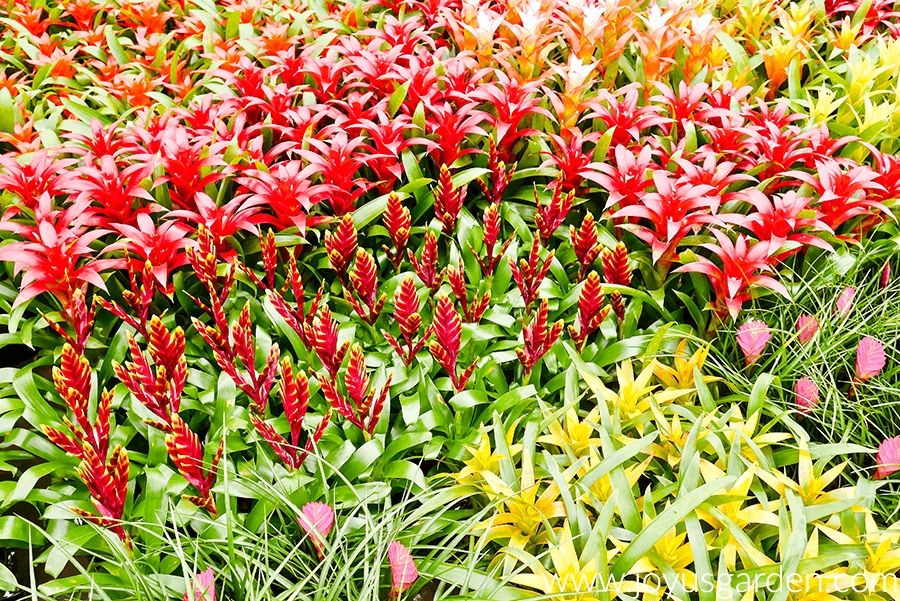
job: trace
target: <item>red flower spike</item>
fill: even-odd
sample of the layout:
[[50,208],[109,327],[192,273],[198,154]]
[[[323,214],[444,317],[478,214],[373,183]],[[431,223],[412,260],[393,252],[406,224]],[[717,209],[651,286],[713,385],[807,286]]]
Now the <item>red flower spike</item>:
[[163,368],[170,387],[170,401],[169,406],[173,412],[178,412],[181,395],[187,378],[187,365],[185,355],[185,338],[183,330],[179,327],[170,333],[158,317],[153,317],[149,323],[148,331],[149,335],[149,341],[148,350],[156,365]]
[[562,183],[557,180],[553,195],[548,205],[543,205],[538,198],[537,189],[534,190],[535,200],[537,207],[537,212],[535,216],[535,223],[537,227],[541,243],[547,248],[551,237],[565,219],[573,204],[575,194],[574,189],[562,197]]
[[450,235],[454,228],[465,198],[465,186],[458,189],[454,189],[450,173],[446,165],[440,166],[438,186],[434,193],[434,206],[436,217],[443,224],[443,234]]
[[539,286],[544,279],[554,257],[554,251],[550,251],[541,264],[539,256],[540,240],[535,236],[528,261],[520,260],[518,267],[513,260],[509,258],[509,263],[512,275],[521,293],[526,313],[537,296]]
[[334,233],[326,232],[325,237],[325,245],[331,265],[338,275],[344,283],[347,270],[356,253],[358,242],[356,230],[350,215],[344,215]]
[[348,366],[345,375],[345,382],[348,394],[351,400],[359,407],[368,406],[367,400],[367,396],[370,383],[369,378],[366,372],[365,360],[365,356],[359,344],[354,344],[350,350]]
[[490,301],[490,291],[488,291],[479,299],[477,293],[473,299],[472,306],[469,305],[463,265],[461,258],[459,268],[451,267],[447,268],[448,281],[455,296],[462,306],[466,323],[474,323],[480,320]]
[[277,266],[276,242],[274,232],[270,229],[260,240],[263,262],[269,289],[275,289],[275,278]]
[[501,201],[504,193],[516,168],[516,163],[513,163],[508,169],[504,162],[500,161],[500,156],[493,138],[489,138],[488,168],[490,171],[491,188],[480,179],[476,180],[481,192],[488,201],[493,205],[498,205]]
[[569,332],[579,351],[583,350],[587,337],[592,333],[597,330],[610,311],[610,307],[603,307],[604,297],[601,280],[596,272],[591,272],[588,276],[582,287],[579,298],[579,329],[569,326]]
[[[320,386],[324,397],[335,411],[356,426],[363,429],[363,424],[350,404],[343,396],[338,389],[335,381],[326,377],[319,377]],[[311,370],[311,375],[318,375]]]
[[420,298],[417,291],[412,276],[407,276],[396,289],[394,297],[394,317],[398,324],[407,347],[405,352],[397,340],[386,330],[381,330],[384,336],[404,362],[405,365],[410,366],[415,355],[421,350],[432,331],[431,327],[427,328],[425,334],[418,342],[414,342],[422,323],[421,317],[419,313]]
[[356,311],[369,325],[374,325],[381,311],[386,300],[386,293],[376,300],[377,290],[377,271],[375,261],[369,253],[362,249],[358,249],[353,272],[349,276],[350,282],[355,293],[368,308],[368,314],[354,297],[352,293],[348,293],[348,298]]
[[172,431],[166,437],[166,445],[170,456],[184,478],[200,492],[200,496],[187,496],[183,497],[199,507],[207,509],[213,515],[217,514],[216,508],[211,495],[211,488],[214,483],[219,461],[223,450],[224,438],[220,444],[209,471],[204,472],[203,449],[197,436],[181,418],[178,414],[173,414],[171,423]]
[[279,387],[279,394],[291,431],[291,445],[298,446],[304,418],[309,407],[309,396],[308,379],[301,370],[294,376],[289,360],[286,356],[281,363],[281,377]]
[[250,419],[257,431],[268,443],[276,454],[290,470],[298,469],[296,450],[286,442],[282,436],[275,431],[273,427],[255,415],[251,415]]
[[412,251],[408,251],[408,256],[411,263],[416,274],[425,285],[430,289],[432,294],[437,291],[443,281],[445,270],[438,273],[436,268],[437,252],[437,236],[430,230],[425,233],[424,247],[421,255],[421,259],[418,261]]
[[170,389],[170,380],[164,365],[157,364],[157,372],[154,372],[146,355],[142,352],[133,336],[129,335],[128,342],[132,361],[123,365],[117,362],[112,363],[114,372],[119,379],[134,396],[140,402],[160,419],[163,423],[152,423],[153,426],[166,432],[170,431],[171,415],[178,412],[181,390],[177,382],[173,382]]
[[496,204],[491,204],[484,210],[483,225],[483,246],[486,252],[486,257],[484,261],[474,250],[469,243],[470,250],[478,262],[484,276],[490,276],[494,271],[514,238],[515,232],[506,240],[498,253],[494,256],[494,250],[495,244],[499,236],[500,226],[499,206]]
[[541,299],[536,313],[530,324],[526,325],[523,318],[523,330],[524,348],[515,348],[518,358],[525,368],[525,376],[527,377],[538,360],[545,355],[560,337],[563,327],[563,321],[556,321],[548,331],[547,320],[549,307],[547,299]]
[[602,259],[602,264],[605,281],[610,284],[626,286],[630,285],[632,277],[632,272],[628,258],[628,253],[627,249],[623,243],[619,242],[613,250],[604,249]]
[[313,326],[306,325],[306,332],[307,338],[320,360],[332,379],[336,376],[344,357],[349,349],[349,342],[345,342],[339,350],[337,346],[337,325],[332,316],[330,309],[325,306],[320,317]]
[[881,281],[881,288],[886,289],[890,281],[891,273],[890,262],[886,261],[882,272]]
[[466,369],[462,377],[457,378],[456,365],[461,345],[462,321],[451,300],[445,295],[440,295],[435,308],[433,329],[436,340],[429,343],[429,350],[435,359],[449,374],[453,385],[457,392],[461,392],[464,388],[475,367],[476,362]]
[[598,236],[593,215],[588,211],[580,227],[576,230],[575,226],[570,226],[570,240],[580,265],[578,277],[579,282],[583,279],[588,270],[600,254],[603,249],[598,242]]
[[848,286],[841,292],[836,301],[834,309],[835,315],[840,318],[845,318],[849,313],[852,307],[854,297],[856,292],[855,288]]
[[127,487],[129,468],[128,453],[119,445],[114,449],[108,464],[87,444],[83,449],[81,465],[77,469],[78,474],[88,487],[92,498],[92,502],[99,515],[92,515],[77,509],[72,510],[83,517],[101,526],[110,528],[116,534],[130,547],[130,540],[120,524],[127,495]]
[[395,270],[399,271],[406,249],[409,237],[411,225],[411,215],[409,209],[403,206],[399,196],[392,192],[389,196],[383,219],[384,226],[388,230],[394,248],[383,247]]

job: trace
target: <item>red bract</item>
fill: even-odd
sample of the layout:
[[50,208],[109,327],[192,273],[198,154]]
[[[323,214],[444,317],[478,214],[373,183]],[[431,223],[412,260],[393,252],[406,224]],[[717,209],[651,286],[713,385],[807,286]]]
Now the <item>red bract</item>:
[[344,133],[338,133],[331,139],[330,144],[309,137],[308,142],[315,150],[302,150],[297,152],[320,172],[323,180],[329,188],[319,194],[318,198],[325,196],[337,217],[353,212],[358,198],[373,186],[357,176],[364,163],[360,154],[355,150],[364,144],[365,140],[362,136],[351,139]]
[[215,515],[217,514],[215,503],[211,494],[211,489],[215,481],[218,465],[223,453],[224,443],[224,437],[220,443],[208,470],[204,470],[204,452],[197,436],[181,418],[178,414],[173,414],[170,433],[166,437],[166,446],[170,456],[184,478],[200,492],[198,496],[182,495],[185,499]]
[[44,292],[51,292],[64,307],[68,307],[75,290],[89,283],[106,290],[105,284],[100,274],[116,263],[111,260],[92,260],[93,252],[89,245],[109,231],[101,229],[88,230],[86,224],[91,217],[84,202],[74,203],[64,210],[52,211],[50,195],[44,192],[35,213],[35,225],[27,225],[6,221],[0,223],[0,228],[25,237],[26,241],[13,242],[0,248],[0,260],[12,262],[14,273],[24,272],[14,307]]
[[[118,224],[113,227],[129,239],[125,244],[126,251],[137,256],[127,258],[126,262],[130,262],[133,268],[142,267],[145,261],[151,263],[154,276],[162,289],[166,289],[171,271],[188,263],[187,257],[182,251],[193,243],[187,236],[189,229],[175,222],[165,222],[157,226],[149,214],[141,213],[136,216],[136,226]],[[110,246],[107,250],[114,250],[118,245]]]
[[525,369],[525,376],[527,377],[539,359],[544,356],[557,341],[563,331],[563,321],[557,321],[548,329],[548,300],[542,298],[534,317],[528,325],[522,319],[524,347],[515,349],[518,357]]
[[383,216],[383,223],[388,232],[394,247],[382,246],[395,270],[399,271],[407,247],[411,225],[411,217],[409,209],[405,207],[397,194],[392,192],[389,196],[385,212]]
[[516,162],[508,167],[504,162],[500,160],[500,156],[493,138],[489,138],[488,168],[490,172],[490,188],[482,179],[475,180],[485,198],[492,204],[499,204],[516,168]]
[[421,254],[421,258],[417,260],[411,249],[408,252],[408,257],[416,274],[425,285],[430,289],[432,294],[437,291],[444,277],[445,270],[437,271],[437,236],[430,230],[425,233],[424,247]]
[[528,115],[537,114],[552,118],[548,110],[539,106],[541,95],[537,94],[540,87],[540,81],[524,82],[511,78],[501,71],[496,71],[497,83],[482,83],[469,97],[486,103],[497,111],[497,116],[489,115],[488,119],[495,127],[498,152],[503,162],[510,162],[514,160],[513,146],[520,137],[533,134],[534,130],[518,130],[520,124]]
[[[7,155],[0,155],[0,164],[4,172],[0,174],[0,189],[10,192],[19,197],[26,208],[35,210],[41,197],[45,194],[52,198],[60,195],[66,192],[74,175],[66,169],[76,161],[69,159],[55,160],[48,155],[47,150],[37,150],[28,164],[22,164]],[[13,204],[10,215],[17,213],[21,210]]]
[[212,236],[217,241],[216,250],[217,257],[228,260],[236,256],[236,250],[228,243],[226,239],[234,236],[242,230],[258,236],[257,225],[265,221],[266,217],[260,214],[259,202],[238,196],[219,207],[206,193],[198,192],[194,198],[197,211],[182,210],[170,211],[167,217],[195,223],[195,227],[203,226]]
[[615,95],[602,90],[598,96],[605,104],[598,102],[589,102],[588,106],[594,111],[584,118],[589,119],[600,118],[604,123],[607,130],[616,128],[612,138],[612,146],[622,145],[628,147],[641,140],[642,132],[652,127],[670,122],[671,120],[658,114],[659,106],[649,105],[638,108],[639,93],[637,84],[620,89]]
[[[794,190],[775,198],[773,203],[766,194],[756,189],[748,189],[740,193],[743,199],[753,204],[757,211],[744,216],[740,215],[729,216],[729,220],[749,230],[761,241],[770,243],[773,253],[783,248],[788,242],[794,243],[795,248],[786,250],[777,257],[779,261],[807,245],[815,246],[831,252],[833,247],[816,235],[799,231],[802,227],[814,231],[831,231],[827,225],[817,218],[808,205],[812,199],[798,196]],[[812,215],[803,217],[800,215]]]
[[[354,269],[349,278],[353,291],[346,296],[358,314],[370,325],[374,325],[384,305],[386,298],[386,293],[377,298],[377,274],[375,261],[369,253],[362,249],[358,249]],[[356,297],[364,303],[368,309],[367,313]]]
[[488,116],[476,109],[477,103],[472,102],[456,108],[447,103],[441,103],[431,107],[431,114],[426,119],[426,131],[433,139],[437,153],[436,162],[441,165],[452,165],[455,160],[466,154],[476,152],[475,148],[462,148],[467,135],[476,135],[487,136],[486,132],[479,126]]
[[221,143],[208,146],[205,139],[192,137],[184,127],[170,127],[163,131],[160,144],[161,160],[166,172],[160,180],[169,183],[169,192],[173,204],[181,208],[195,210],[194,195],[209,184],[217,182],[226,177],[226,172],[211,170],[226,165],[219,152],[225,149]]
[[74,171],[79,177],[68,182],[67,189],[74,193],[73,201],[78,202],[84,199],[98,203],[95,212],[99,225],[107,227],[123,224],[134,224],[137,214],[150,204],[155,202],[153,196],[142,186],[142,182],[153,174],[153,165],[137,164],[121,170],[111,155],[106,155],[99,158],[99,164],[89,163]]
[[505,241],[498,252],[494,254],[495,245],[499,236],[500,228],[500,218],[498,205],[492,203],[485,209],[482,228],[483,238],[483,247],[486,252],[486,255],[483,261],[481,256],[475,252],[470,243],[469,248],[481,268],[482,276],[489,277],[493,273],[515,236],[515,232]]
[[394,297],[394,317],[398,324],[406,345],[406,352],[395,338],[386,330],[382,330],[382,334],[402,359],[405,365],[410,366],[414,357],[422,348],[432,332],[432,326],[428,327],[422,337],[416,342],[415,338],[418,334],[422,321],[419,312],[420,299],[412,277],[408,275],[396,289]]
[[306,232],[306,227],[315,223],[308,223],[307,215],[314,205],[314,200],[322,189],[321,186],[311,186],[308,178],[321,170],[321,165],[310,165],[304,168],[301,161],[287,161],[273,166],[269,172],[258,170],[247,170],[244,177],[236,178],[236,182],[240,183],[252,192],[250,198],[254,203],[271,210],[271,220],[281,228],[297,227],[302,235]]
[[392,374],[388,376],[386,383],[376,397],[376,391],[373,387],[370,391],[370,380],[365,368],[365,357],[359,344],[354,344],[350,352],[350,358],[344,378],[345,386],[349,398],[353,405],[342,395],[334,380],[326,377],[319,378],[323,394],[331,406],[341,415],[353,424],[361,429],[367,438],[373,434],[388,394],[392,378]]
[[344,215],[334,233],[326,232],[324,240],[330,263],[342,282],[346,282],[347,268],[356,255],[358,240],[357,233],[351,216]]
[[528,260],[520,260],[518,266],[511,257],[509,263],[512,275],[521,293],[526,313],[530,310],[529,308],[533,301],[537,299],[538,289],[551,265],[554,257],[554,251],[550,251],[541,263],[539,255],[540,244],[538,237],[535,236]]
[[592,163],[591,167],[596,170],[585,174],[585,178],[599,185],[610,194],[604,209],[609,209],[617,205],[622,208],[639,203],[644,194],[645,189],[654,184],[648,176],[654,166],[652,159],[652,149],[648,146],[643,147],[637,156],[625,146],[620,145],[615,148],[614,156],[615,160],[613,165],[602,163]]
[[845,172],[836,161],[830,160],[817,163],[818,178],[808,174],[797,174],[798,179],[810,184],[816,191],[819,198],[818,210],[822,221],[834,231],[845,222],[860,215],[871,214],[876,210],[885,213],[889,213],[888,209],[874,198],[869,198],[869,194],[883,191],[882,186],[874,181],[879,177],[872,169],[864,166],[857,166]]
[[653,177],[657,192],[645,194],[641,205],[634,205],[623,208],[614,214],[612,218],[625,217],[635,217],[650,221],[652,226],[634,225],[621,226],[631,230],[640,238],[651,245],[653,264],[660,263],[661,273],[666,273],[675,255],[677,247],[685,235],[691,230],[705,224],[721,224],[721,220],[709,214],[717,201],[707,194],[712,190],[710,186],[696,186],[675,182],[666,171],[654,171]]
[[475,368],[477,361],[473,362],[463,373],[459,378],[457,375],[456,366],[461,344],[462,322],[450,299],[442,294],[438,299],[434,312],[433,330],[436,338],[429,345],[429,350],[437,362],[446,370],[457,393],[462,391]]
[[769,275],[774,273],[769,263],[771,245],[764,242],[751,243],[744,235],[739,235],[735,243],[728,236],[718,230],[711,230],[720,244],[705,243],[699,246],[710,251],[722,261],[722,268],[702,257],[697,261],[682,266],[675,270],[681,272],[696,272],[706,274],[710,281],[717,296],[712,310],[720,319],[726,315],[736,318],[740,312],[745,301],[752,297],[752,286],[761,286],[790,298],[788,291],[783,285]]
[[158,318],[154,317],[149,323],[148,330],[149,341],[148,350],[156,368],[155,373],[147,356],[142,352],[133,336],[129,335],[128,342],[132,361],[123,365],[117,362],[113,363],[114,372],[134,397],[162,421],[158,423],[146,422],[165,432],[171,431],[171,417],[179,411],[182,393],[187,377],[187,363],[184,355],[185,341],[183,330],[177,327],[171,334]]
[[603,307],[604,297],[600,278],[595,272],[591,272],[583,284],[579,295],[578,330],[570,325],[568,330],[579,351],[583,350],[588,336],[598,329],[610,311],[610,307]]
[[333,319],[330,309],[326,306],[322,310],[321,318],[317,319],[314,325],[305,327],[307,339],[332,379],[336,376],[350,345],[349,341],[345,341],[339,350],[337,344],[337,324]]
[[443,233],[449,235],[453,232],[454,228],[465,198],[466,187],[454,188],[448,167],[442,164],[439,171],[439,179],[438,186],[434,193],[434,208],[436,217],[443,224]]
[[580,227],[576,229],[574,225],[570,227],[570,242],[574,250],[579,263],[579,272],[578,277],[579,281],[583,279],[586,272],[593,264],[602,251],[602,247],[598,242],[598,235],[593,215],[589,212],[587,212]]
[[[322,301],[324,293],[325,281],[322,282],[318,291],[312,302],[308,311],[305,308],[305,293],[293,253],[290,252],[286,283],[280,292],[270,287],[267,291],[267,296],[278,314],[282,316],[290,327],[295,331],[305,346],[309,348],[312,344],[307,336],[308,328],[312,327],[314,318]],[[289,286],[295,298],[290,305],[283,295],[287,292]]]
[[565,137],[551,133],[547,134],[550,140],[552,148],[549,158],[542,163],[541,167],[554,166],[559,170],[558,178],[564,190],[579,193],[581,189],[583,179],[593,179],[595,165],[591,163],[593,153],[584,147],[584,143],[594,143],[601,137],[597,132],[585,136],[580,130],[573,128],[564,131]]
[[331,410],[322,419],[314,432],[308,439],[304,447],[300,449],[300,437],[303,431],[303,422],[309,403],[308,378],[299,370],[295,377],[288,358],[283,358],[281,364],[281,377],[279,385],[279,395],[291,433],[289,442],[276,432],[273,427],[255,415],[251,416],[251,420],[258,432],[270,445],[274,451],[290,470],[300,469],[309,454],[319,442],[331,418]]
[[[604,249],[602,259],[602,266],[605,281],[610,284],[625,286],[631,286],[632,272],[628,258],[628,251],[624,244],[619,242],[613,250]],[[625,303],[621,293],[613,290],[610,294],[610,304],[620,323],[624,321],[625,313]]]
[[468,299],[464,267],[461,259],[460,264],[458,269],[452,266],[447,269],[447,274],[449,283],[453,292],[463,309],[465,321],[469,323],[477,323],[481,318],[488,306],[491,296],[490,290],[486,291],[479,300],[477,291],[470,306]]
[[537,227],[540,241],[546,247],[549,243],[551,237],[564,221],[573,204],[575,192],[571,191],[563,197],[562,192],[562,184],[558,181],[555,186],[550,202],[545,205],[540,202],[535,187],[535,200],[537,207],[537,212],[535,216],[535,223]]

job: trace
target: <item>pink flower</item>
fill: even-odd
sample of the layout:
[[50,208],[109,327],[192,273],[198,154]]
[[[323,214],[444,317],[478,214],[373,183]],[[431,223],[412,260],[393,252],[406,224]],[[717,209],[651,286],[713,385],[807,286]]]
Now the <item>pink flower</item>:
[[746,359],[748,366],[752,364],[760,357],[766,346],[771,336],[771,334],[766,323],[761,321],[749,321],[739,328],[736,335],[737,341]]
[[856,378],[860,381],[864,381],[879,374],[883,368],[886,362],[885,352],[882,344],[877,340],[871,337],[865,337],[859,342],[856,359]]
[[303,517],[298,517],[297,520],[301,527],[313,543],[319,556],[320,560],[324,559],[324,542],[334,525],[334,510],[325,503],[317,502],[310,502],[303,506],[301,512]]
[[[214,585],[214,577],[212,569],[208,569],[196,575],[193,580],[193,589],[195,597],[195,601],[216,601]],[[188,601],[188,593],[186,592],[184,596],[184,601]]]
[[891,275],[891,270],[889,261],[886,261],[882,272],[881,285],[882,290],[887,287],[889,283]]
[[796,403],[801,414],[807,414],[811,413],[818,403],[819,397],[819,390],[816,384],[810,378],[804,377],[798,380],[795,385]]
[[839,295],[835,305],[835,315],[844,319],[851,309],[854,296],[856,291],[855,288],[847,286]]
[[801,345],[807,344],[812,338],[818,329],[819,327],[819,323],[815,316],[804,314],[799,317],[797,321],[798,338]]
[[876,470],[874,475],[874,479],[881,479],[886,477],[891,474],[900,470],[900,436],[886,439],[879,446],[876,458]]
[[418,577],[417,569],[408,549],[403,544],[398,541],[393,541],[389,544],[388,551],[392,580],[391,593],[391,597],[397,596],[412,585]]

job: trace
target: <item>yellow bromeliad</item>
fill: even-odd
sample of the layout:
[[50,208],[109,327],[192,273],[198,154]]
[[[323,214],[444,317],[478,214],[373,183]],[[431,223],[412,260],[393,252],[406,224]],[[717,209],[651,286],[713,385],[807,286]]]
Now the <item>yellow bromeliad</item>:
[[776,469],[766,470],[759,470],[759,477],[781,495],[785,495],[785,488],[796,492],[806,506],[828,503],[839,499],[835,495],[835,491],[826,492],[827,488],[840,474],[850,461],[846,461],[832,468],[823,474],[821,466],[817,468],[813,464],[807,443],[799,440],[798,475],[798,482],[793,481],[784,474]]
[[587,455],[589,451],[601,445],[601,440],[593,435],[597,433],[595,426],[599,421],[599,408],[594,408],[583,420],[579,420],[578,413],[575,408],[570,408],[565,415],[564,422],[552,421],[548,424],[549,434],[540,437],[536,440],[543,444],[555,446],[564,452],[570,453],[576,460]]
[[[688,358],[686,350],[687,339],[682,339],[677,348],[674,358],[674,367],[670,367],[658,362],[654,365],[654,374],[660,382],[670,389],[691,389],[695,387],[694,374],[695,367],[701,371],[710,349],[710,344],[702,346]],[[703,382],[714,382],[720,379],[710,376],[703,376]]]
[[[607,501],[612,497],[614,491],[609,472],[592,484],[579,500],[590,506],[599,513]],[[625,467],[623,471],[630,486],[634,486],[650,464],[653,458],[652,456],[646,458],[643,462]],[[602,458],[599,454],[597,449],[591,448],[588,463],[583,467],[579,476],[583,476],[602,462]]]
[[[631,360],[626,360],[616,367],[616,371],[619,388],[618,393],[611,391],[598,379],[593,377],[585,378],[592,391],[598,398],[607,401],[611,411],[617,411],[623,423],[624,422],[649,412],[651,394],[658,404],[663,405],[692,392],[692,390],[666,390],[659,392],[654,392],[659,386],[650,383],[655,371],[657,363],[654,359],[645,367],[639,375],[635,378]],[[643,432],[643,427],[639,426],[639,431]]]
[[490,496],[492,489],[487,483],[484,475],[488,474],[499,475],[499,463],[505,459],[513,460],[522,450],[522,444],[513,444],[513,437],[518,421],[509,430],[506,435],[507,446],[512,457],[507,457],[491,449],[491,441],[486,431],[482,432],[479,447],[463,446],[472,457],[464,461],[464,468],[458,473],[452,476],[459,484],[479,487]]

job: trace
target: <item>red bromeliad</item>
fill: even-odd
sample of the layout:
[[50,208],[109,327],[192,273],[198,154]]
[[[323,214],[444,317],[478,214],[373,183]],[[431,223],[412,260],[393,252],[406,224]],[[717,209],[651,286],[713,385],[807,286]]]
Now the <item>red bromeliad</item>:
[[358,242],[357,232],[350,215],[344,215],[334,233],[326,232],[325,237],[325,247],[332,267],[336,272],[342,283],[346,283],[347,270],[356,253]]
[[579,297],[579,307],[578,318],[579,326],[577,330],[570,325],[568,330],[579,351],[583,350],[588,336],[598,329],[610,311],[610,307],[603,307],[604,297],[601,280],[596,272],[591,272],[583,283]]
[[397,340],[386,330],[381,330],[384,336],[404,362],[407,367],[412,365],[412,361],[415,356],[422,348],[432,333],[432,326],[428,327],[422,337],[417,342],[415,339],[421,327],[422,321],[419,312],[420,299],[412,277],[408,275],[398,287],[394,296],[394,317],[398,324],[406,345],[405,352]]
[[[613,250],[604,249],[602,257],[603,272],[605,281],[609,284],[624,286],[630,286],[632,277],[632,271],[628,260],[627,249],[623,243],[619,242]],[[614,290],[610,295],[610,304],[620,323],[624,321],[625,309],[624,300],[620,292]]]
[[313,325],[305,325],[306,338],[332,379],[336,376],[350,345],[349,341],[345,341],[339,349],[337,345],[337,324],[333,318],[329,307],[325,305],[320,316]]
[[166,445],[170,456],[186,480],[198,490],[200,494],[196,496],[182,495],[185,499],[202,508],[206,509],[213,515],[217,514],[215,503],[211,494],[211,489],[214,484],[219,462],[222,456],[224,445],[224,437],[219,444],[209,469],[204,471],[204,452],[197,436],[181,418],[178,414],[172,414],[171,432],[166,437]]
[[537,361],[546,354],[559,338],[563,329],[563,321],[557,321],[548,329],[548,302],[545,297],[540,303],[534,317],[528,325],[522,319],[524,347],[515,349],[517,356],[525,368],[525,377],[529,375]]
[[251,416],[251,421],[259,433],[269,444],[273,450],[290,470],[295,470],[300,468],[321,438],[330,420],[332,411],[328,411],[302,449],[300,447],[300,438],[303,431],[303,421],[309,407],[309,396],[308,379],[302,371],[298,371],[295,377],[289,359],[285,357],[281,362],[280,380],[278,392],[290,429],[290,442],[286,441],[272,426],[256,416]]
[[457,219],[462,208],[466,193],[466,187],[454,188],[449,170],[446,165],[440,165],[438,186],[434,193],[434,208],[436,217],[443,225],[443,233],[449,235],[453,232]]
[[417,260],[411,249],[408,252],[408,257],[413,266],[414,271],[419,278],[430,290],[432,294],[437,291],[443,280],[445,274],[445,270],[437,271],[437,236],[430,230],[425,233],[424,247],[421,254],[421,258]]
[[490,204],[485,210],[483,220],[483,247],[486,252],[484,260],[475,251],[469,243],[469,248],[482,270],[482,275],[486,277],[491,276],[514,238],[515,232],[505,241],[496,255],[494,253],[495,245],[499,236],[500,228],[500,223],[499,208],[497,204]]
[[477,361],[466,368],[461,376],[457,376],[456,366],[461,345],[462,321],[451,300],[447,296],[443,295],[438,298],[434,312],[433,330],[435,335],[435,341],[430,342],[429,349],[434,358],[448,373],[456,392],[461,392],[465,387],[475,368]]
[[579,263],[578,281],[581,281],[587,271],[593,264],[601,252],[603,247],[598,242],[598,235],[593,215],[589,211],[585,216],[580,227],[570,226],[570,242],[574,250]]
[[406,253],[406,247],[408,243],[411,225],[411,217],[409,209],[405,207],[397,194],[392,192],[389,196],[385,212],[383,216],[383,223],[388,232],[394,247],[382,246],[395,271],[399,271],[401,264]]
[[540,243],[539,238],[535,236],[528,260],[521,259],[518,266],[510,257],[509,262],[513,277],[521,293],[526,314],[530,311],[531,304],[537,299],[538,289],[551,265],[554,255],[554,251],[550,251],[541,264],[539,254]]
[[477,292],[474,297],[471,305],[469,304],[463,263],[460,258],[460,264],[458,269],[452,266],[448,268],[447,273],[449,283],[454,294],[462,307],[466,322],[471,323],[477,323],[481,318],[488,306],[491,296],[490,290],[486,291],[479,300]]
[[[374,325],[383,307],[387,297],[384,293],[377,298],[377,272],[374,259],[369,253],[362,249],[358,249],[354,269],[349,277],[353,292],[347,292],[348,299],[355,310],[366,323]],[[367,313],[356,297],[360,299],[368,309]]]
[[540,202],[535,187],[535,200],[537,207],[537,212],[535,216],[535,225],[537,226],[539,238],[542,244],[547,248],[551,237],[564,221],[572,206],[575,194],[574,189],[562,197],[562,183],[557,180],[552,197],[549,203],[545,205]]
[[389,391],[392,378],[392,374],[388,376],[387,380],[376,399],[376,390],[370,387],[370,378],[366,372],[365,357],[360,346],[356,344],[351,348],[348,366],[344,378],[344,383],[349,401],[342,395],[334,379],[326,377],[319,378],[322,391],[326,399],[337,412],[362,430],[367,439],[373,434]]

